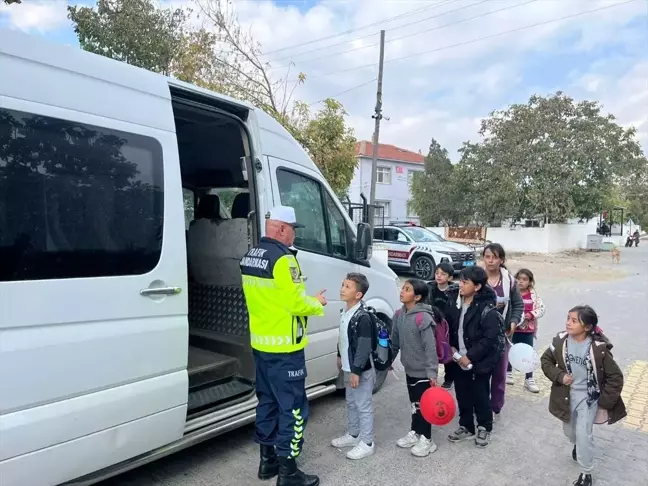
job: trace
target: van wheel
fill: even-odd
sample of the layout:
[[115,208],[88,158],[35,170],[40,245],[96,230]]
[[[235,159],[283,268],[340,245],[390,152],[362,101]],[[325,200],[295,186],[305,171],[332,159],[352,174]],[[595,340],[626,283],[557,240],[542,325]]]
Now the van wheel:
[[413,263],[412,269],[417,278],[424,280],[431,280],[434,273],[435,264],[432,258],[424,255],[416,257]]

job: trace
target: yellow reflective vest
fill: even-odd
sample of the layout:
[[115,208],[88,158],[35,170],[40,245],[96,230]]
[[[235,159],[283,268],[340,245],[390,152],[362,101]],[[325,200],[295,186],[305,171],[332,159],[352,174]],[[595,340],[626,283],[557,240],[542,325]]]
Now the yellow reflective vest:
[[244,294],[249,315],[250,335],[252,348],[259,351],[271,353],[288,353],[304,349],[307,344],[307,316],[322,316],[325,310],[318,300],[306,294],[300,268],[295,256],[289,248],[278,241],[264,237],[257,246],[250,249],[240,262]]

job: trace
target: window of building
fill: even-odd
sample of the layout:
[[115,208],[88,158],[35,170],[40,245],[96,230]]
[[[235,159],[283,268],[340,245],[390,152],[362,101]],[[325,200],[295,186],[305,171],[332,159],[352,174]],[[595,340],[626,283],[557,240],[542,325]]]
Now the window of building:
[[408,201],[407,205],[407,209],[408,217],[418,217],[418,215],[414,209],[413,210],[411,201]]
[[381,167],[377,167],[376,178],[377,183],[382,184],[391,184],[391,176],[392,174],[391,167],[384,167],[386,166]]
[[350,254],[349,245],[349,230],[344,217],[327,191],[315,180],[294,172],[278,168],[277,173],[281,204],[295,208],[297,220],[306,227],[296,229],[295,248],[326,254],[339,258],[348,258]]
[[383,201],[376,200],[375,205],[379,206],[383,209],[381,211],[377,211],[376,217],[380,217],[389,218],[391,214],[390,208],[391,206],[391,202],[389,201]]
[[144,274],[152,270],[159,261],[162,245],[163,207],[163,163],[161,146],[155,139],[143,136],[30,113],[0,109],[0,255],[0,281],[38,280]]

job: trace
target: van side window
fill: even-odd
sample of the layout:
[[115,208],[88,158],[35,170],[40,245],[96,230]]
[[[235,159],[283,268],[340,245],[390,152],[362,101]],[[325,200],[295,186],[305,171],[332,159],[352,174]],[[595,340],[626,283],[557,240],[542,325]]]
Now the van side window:
[[30,113],[0,109],[0,281],[39,280],[145,274],[156,266],[161,255],[163,215],[163,163],[161,146],[155,139],[143,136]]
[[192,190],[187,188],[183,188],[183,199],[185,222],[185,230],[188,230],[190,223],[194,220],[195,212],[195,194]]
[[319,182],[291,171],[277,169],[277,180],[279,188],[281,205],[294,207],[298,222],[305,225],[305,227],[296,229],[295,248],[327,254],[328,250],[322,193],[322,189]]
[[349,256],[348,247],[348,241],[349,241],[345,219],[329,194],[325,191],[325,198],[331,238],[332,252],[333,256],[342,258],[346,258]]

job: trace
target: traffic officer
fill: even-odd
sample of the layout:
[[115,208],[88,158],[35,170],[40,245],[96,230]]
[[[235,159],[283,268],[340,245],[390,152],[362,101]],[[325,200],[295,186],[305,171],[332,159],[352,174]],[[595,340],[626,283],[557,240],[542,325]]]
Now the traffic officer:
[[258,246],[251,248],[240,262],[243,281],[243,289],[248,310],[251,341],[256,367],[256,393],[258,400],[256,412],[256,442],[260,444],[260,463],[258,473],[259,479],[270,479],[278,475],[277,486],[318,486],[319,480],[318,476],[306,474],[297,468],[295,460],[300,455],[309,409],[305,391],[306,369],[304,349],[308,342],[306,334],[308,316],[322,316],[327,302],[322,291],[313,297],[306,295],[300,268],[295,256],[297,252],[291,248],[294,242],[296,228],[304,226],[297,223],[294,208],[285,206],[275,206],[266,217],[265,234]]

